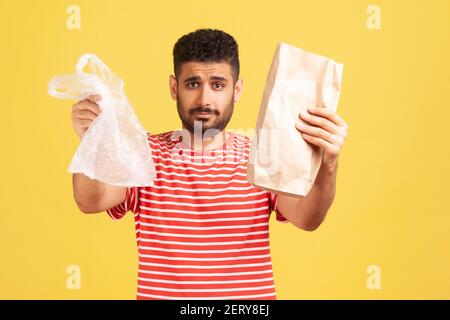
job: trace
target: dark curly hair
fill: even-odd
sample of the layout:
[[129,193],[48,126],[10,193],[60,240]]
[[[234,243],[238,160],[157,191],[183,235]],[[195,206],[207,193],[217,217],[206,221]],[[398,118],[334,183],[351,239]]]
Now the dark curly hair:
[[214,29],[196,29],[198,30],[182,36],[175,44],[173,50],[174,72],[177,79],[179,78],[182,63],[191,61],[200,62],[228,62],[231,67],[234,82],[238,81],[239,73],[239,69],[238,44],[232,36],[220,30]]

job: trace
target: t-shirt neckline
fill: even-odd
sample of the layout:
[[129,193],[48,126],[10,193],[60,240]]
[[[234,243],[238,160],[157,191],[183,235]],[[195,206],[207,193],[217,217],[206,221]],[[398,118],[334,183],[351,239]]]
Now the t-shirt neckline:
[[235,136],[233,132],[226,131],[225,136],[226,134],[226,138],[224,143],[219,147],[211,149],[203,149],[201,150],[193,149],[186,144],[182,142],[182,137],[181,135],[177,142],[177,147],[178,147],[185,150],[190,152],[201,153],[207,153],[227,150],[227,146],[231,146],[234,142],[234,140]]

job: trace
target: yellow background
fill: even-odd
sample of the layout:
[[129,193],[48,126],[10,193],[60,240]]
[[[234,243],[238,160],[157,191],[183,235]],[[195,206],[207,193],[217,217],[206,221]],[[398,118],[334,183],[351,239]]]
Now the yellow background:
[[[324,224],[313,233],[271,220],[271,246],[278,299],[450,299],[450,265],[449,166],[450,160],[448,119],[450,115],[450,1],[354,1],[284,1],[24,1],[0,0],[1,111],[0,120],[1,151],[0,230],[0,299],[135,299],[137,263],[133,221],[130,213],[120,222],[113,221],[105,214],[85,215],[78,211],[72,196],[72,179],[67,167],[79,142],[71,126],[71,102],[55,99],[47,95],[47,83],[53,75],[72,72],[79,55],[94,52],[125,81],[127,94],[141,122],[152,133],[179,128],[179,119],[168,89],[168,77],[172,72],[172,47],[180,36],[201,27],[219,28],[233,35],[239,43],[244,92],[228,128],[247,130],[254,127],[264,84],[276,45],[280,40],[344,63],[343,89],[338,112],[351,128],[340,158],[336,198]],[[383,27],[379,31],[366,28],[367,8],[371,3],[381,7]],[[380,265],[382,289],[370,291],[366,285],[368,265]],[[81,8],[81,30],[68,30],[66,8],[73,3]],[[68,265],[78,265],[81,269],[81,290],[69,290],[66,286]]]

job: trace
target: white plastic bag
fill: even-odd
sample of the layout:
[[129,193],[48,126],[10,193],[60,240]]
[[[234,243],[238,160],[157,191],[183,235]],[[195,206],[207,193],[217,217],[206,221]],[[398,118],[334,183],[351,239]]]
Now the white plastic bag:
[[116,75],[94,54],[83,54],[76,65],[76,73],[67,75],[57,76],[51,79],[48,89],[49,95],[62,99],[83,100],[92,95],[96,94],[101,95],[101,101],[97,103],[102,111],[86,132],[67,170],[72,173],[82,173],[92,179],[96,179],[108,184],[128,187],[135,186],[152,186],[156,174],[146,131],[137,118],[125,94],[123,81]]

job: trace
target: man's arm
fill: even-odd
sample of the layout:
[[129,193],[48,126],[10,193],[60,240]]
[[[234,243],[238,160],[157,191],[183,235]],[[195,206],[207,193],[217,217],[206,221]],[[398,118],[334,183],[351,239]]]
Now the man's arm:
[[[126,188],[109,185],[76,172],[73,176],[73,195],[79,209],[85,213],[95,213],[105,211],[125,201],[126,195]],[[102,98],[98,95],[94,95],[73,105],[72,110],[72,123],[76,133],[81,140],[92,123],[101,111],[97,103]]]
[[97,213],[105,211],[124,202],[126,197],[126,187],[122,187],[109,185],[97,180],[88,177],[79,173],[75,173],[73,176],[73,194],[78,207],[83,213]]
[[338,157],[348,132],[348,124],[335,112],[326,108],[320,107],[311,107],[304,113],[300,113],[299,117],[301,120],[296,123],[296,129],[302,134],[302,138],[307,142],[315,146],[320,148],[323,156],[321,166],[313,186],[305,198],[295,198],[282,195],[278,195],[277,207],[282,214],[295,225],[300,228],[308,231],[312,231],[318,228],[325,218],[328,210],[333,202],[336,190],[336,180],[338,161]]
[[277,209],[293,224],[299,228],[308,231],[313,231],[318,228],[325,218],[327,213],[333,202],[336,190],[337,161],[330,164],[322,163],[314,184],[307,196],[300,198],[278,194]]

